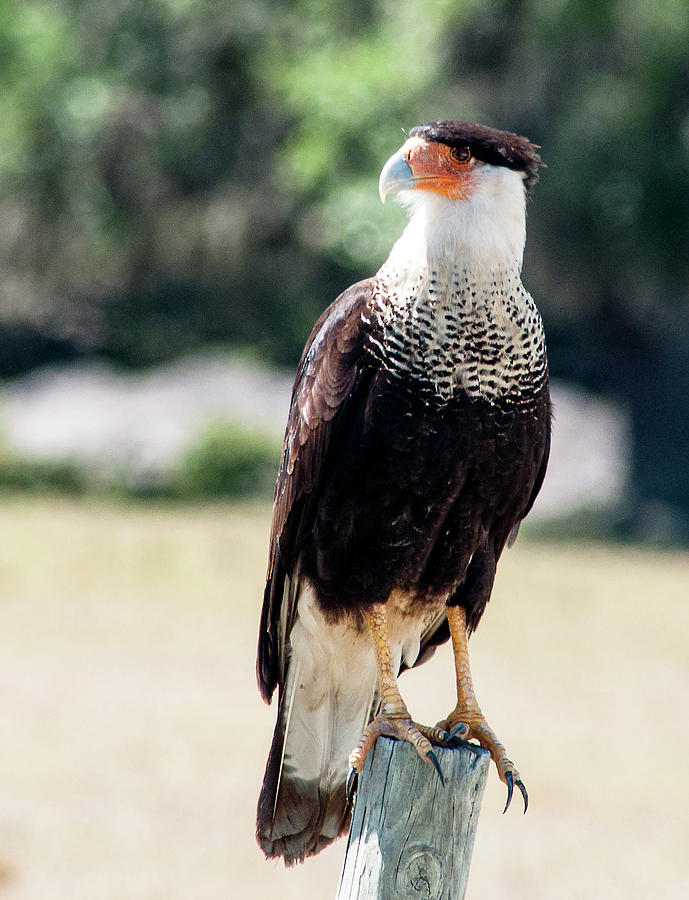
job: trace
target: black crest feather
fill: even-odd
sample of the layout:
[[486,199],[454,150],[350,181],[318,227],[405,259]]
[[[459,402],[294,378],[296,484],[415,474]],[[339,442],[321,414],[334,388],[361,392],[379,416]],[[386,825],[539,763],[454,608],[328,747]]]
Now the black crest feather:
[[538,179],[538,168],[544,165],[538,153],[539,146],[532,143],[525,137],[478,124],[461,121],[442,120],[414,127],[409,133],[409,137],[421,137],[428,141],[434,141],[453,147],[468,147],[474,157],[489,164],[503,166],[524,173],[526,186],[529,191]]

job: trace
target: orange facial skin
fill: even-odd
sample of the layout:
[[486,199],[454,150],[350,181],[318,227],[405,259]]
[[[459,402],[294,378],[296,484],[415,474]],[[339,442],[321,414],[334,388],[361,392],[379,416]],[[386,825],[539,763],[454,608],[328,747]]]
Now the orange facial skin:
[[400,151],[410,167],[416,183],[413,189],[431,190],[453,199],[468,199],[476,171],[477,162],[470,154],[466,160],[455,158],[453,148],[441,143],[427,142],[420,138],[409,138]]

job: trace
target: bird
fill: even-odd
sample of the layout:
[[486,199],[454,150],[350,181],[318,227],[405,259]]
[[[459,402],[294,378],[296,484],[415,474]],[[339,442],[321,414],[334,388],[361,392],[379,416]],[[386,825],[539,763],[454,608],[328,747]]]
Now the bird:
[[[413,127],[379,174],[380,199],[395,195],[409,212],[407,225],[378,272],[346,289],[322,314],[310,334],[297,369],[275,491],[267,574],[259,631],[257,670],[259,690],[267,703],[278,689],[277,720],[258,802],[256,836],[263,853],[292,865],[320,851],[347,830],[357,776],[377,738],[382,735],[410,742],[420,756],[441,771],[433,747],[472,739],[488,750],[507,789],[507,809],[516,785],[528,805],[525,783],[480,709],[472,683],[467,644],[489,601],[501,552],[514,540],[541,487],[549,457],[551,418],[547,356],[542,319],[521,278],[527,203],[542,164],[538,146],[517,134],[470,122],[445,120]],[[422,663],[446,640],[452,640],[458,703],[445,719],[432,726],[413,721],[398,687],[398,674]]]

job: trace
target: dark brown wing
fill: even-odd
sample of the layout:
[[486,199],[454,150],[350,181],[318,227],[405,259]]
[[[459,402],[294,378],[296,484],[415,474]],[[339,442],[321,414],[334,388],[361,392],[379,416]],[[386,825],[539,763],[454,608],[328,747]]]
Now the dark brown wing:
[[552,421],[552,408],[548,392],[545,402],[544,418],[545,436],[545,443],[543,455],[540,467],[528,502],[524,510],[519,519],[511,529],[507,542],[507,546],[512,548],[517,538],[521,523],[531,510],[540,491],[546,474],[549,459],[551,443]]
[[[317,493],[337,427],[355,394],[365,368],[372,363],[365,351],[366,337],[370,330],[369,311],[372,298],[372,281],[367,279],[350,287],[326,310],[316,323],[307,342],[297,371],[276,485],[267,576],[260,627],[257,664],[259,689],[267,703],[282,677],[281,644],[290,627],[279,629],[280,621],[291,623],[294,613],[294,595],[284,598],[285,577],[290,574],[298,557],[298,539],[307,506]],[[290,604],[290,609],[282,609],[283,602]]]

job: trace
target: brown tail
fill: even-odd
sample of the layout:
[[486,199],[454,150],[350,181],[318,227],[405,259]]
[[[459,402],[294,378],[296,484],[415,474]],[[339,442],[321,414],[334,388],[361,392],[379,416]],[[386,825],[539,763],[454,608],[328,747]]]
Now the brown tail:
[[306,778],[300,775],[297,767],[283,763],[283,751],[285,743],[285,722],[281,711],[274,734],[258,804],[256,833],[258,842],[267,857],[282,857],[286,865],[291,865],[317,853],[346,830],[351,810],[346,800],[345,779],[337,778],[323,784],[319,778]]
[[[318,852],[338,837],[347,828],[351,811],[346,798],[346,780],[349,768],[348,757],[373,713],[373,705],[377,703],[376,680],[370,645],[364,636],[359,638],[336,627],[314,629],[313,622],[305,623],[298,617],[290,636],[290,651],[285,684],[281,690],[277,721],[258,804],[256,833],[259,844],[267,857],[281,857],[290,865]],[[372,664],[363,666],[359,660],[363,652]]]

